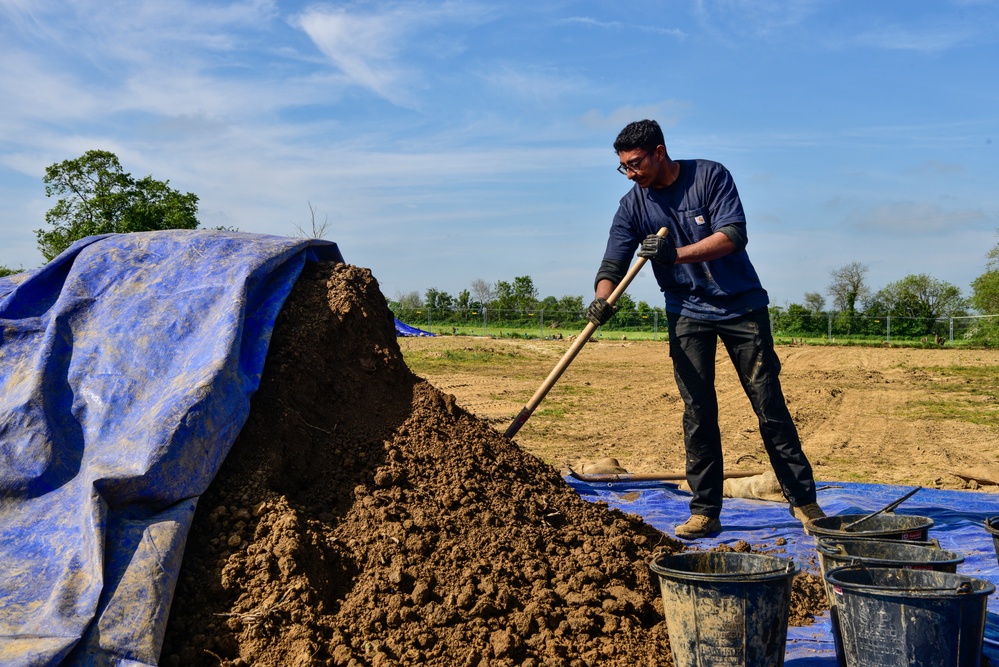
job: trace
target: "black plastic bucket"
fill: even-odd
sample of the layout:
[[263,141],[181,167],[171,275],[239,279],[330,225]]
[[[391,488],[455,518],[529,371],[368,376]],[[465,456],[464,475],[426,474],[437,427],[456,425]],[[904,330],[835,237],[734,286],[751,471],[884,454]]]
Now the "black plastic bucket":
[[866,516],[862,514],[850,514],[824,517],[812,520],[808,531],[817,539],[821,537],[851,538],[862,537],[904,541],[927,541],[928,531],[934,524],[933,520],[927,517],[889,513],[883,513],[867,520],[855,529],[847,531],[844,527]]
[[731,552],[689,552],[657,558],[650,567],[659,577],[665,616],[674,660],[676,667],[781,667],[784,661],[792,579],[800,570],[792,560],[766,555]]
[[825,576],[836,598],[845,662],[848,667],[980,667],[988,597],[996,587],[988,581],[953,573],[899,568],[870,568],[863,565],[851,565],[830,570]]
[[[860,564],[868,567],[920,569],[954,573],[960,563],[964,562],[964,556],[940,548],[937,542],[914,542],[860,538],[842,538],[820,537],[815,544],[823,577],[832,569],[852,564]],[[829,602],[832,631],[838,666],[846,665],[844,654],[836,600],[831,584],[826,579],[826,591]]]
[[990,518],[985,521],[985,529],[991,534],[995,551],[997,556],[997,560],[999,560],[999,516]]
[[816,546],[823,575],[829,570],[855,563],[862,564],[868,567],[888,567],[931,570],[955,573],[958,565],[964,562],[964,556],[935,546],[929,546],[928,542],[917,543],[901,541],[821,537],[817,541]]

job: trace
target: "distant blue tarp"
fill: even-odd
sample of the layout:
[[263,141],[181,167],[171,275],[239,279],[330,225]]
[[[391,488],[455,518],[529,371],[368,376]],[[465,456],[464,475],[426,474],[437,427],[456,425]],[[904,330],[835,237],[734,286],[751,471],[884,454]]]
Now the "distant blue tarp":
[[397,337],[428,336],[435,336],[435,334],[410,326],[395,318],[395,326]]
[[248,415],[250,397],[257,391],[275,318],[307,260],[343,260],[335,243],[205,230],[157,232],[92,237],[79,241],[38,271],[0,279],[0,663],[6,667],[49,665],[156,665],[185,541],[197,501],[213,478]]
[[[966,560],[958,568],[958,573],[989,580],[999,588],[999,563],[991,536],[984,528],[985,518],[999,516],[999,496],[987,493],[929,489],[922,489],[897,509],[896,513],[930,517],[934,522],[928,537],[937,539],[942,548],[964,555]],[[820,574],[813,538],[805,535],[799,522],[791,517],[785,504],[762,501],[726,498],[721,518],[725,530],[716,536],[689,542],[690,547],[705,550],[721,544],[733,545],[741,540],[770,549],[786,548],[785,557],[791,558],[809,572]],[[641,516],[648,523],[672,536],[674,527],[688,518],[690,494],[679,491],[675,484],[649,482],[589,484],[567,476],[566,480],[585,500],[605,502],[625,512]],[[913,487],[838,483],[819,483],[818,501],[828,515],[865,514],[876,510],[899,498]],[[789,628],[785,666],[790,667],[835,667],[836,663],[830,618],[826,612],[813,626]],[[992,595],[989,600],[984,653],[995,664],[999,664],[999,597]],[[787,540],[784,547],[773,546],[778,537]]]

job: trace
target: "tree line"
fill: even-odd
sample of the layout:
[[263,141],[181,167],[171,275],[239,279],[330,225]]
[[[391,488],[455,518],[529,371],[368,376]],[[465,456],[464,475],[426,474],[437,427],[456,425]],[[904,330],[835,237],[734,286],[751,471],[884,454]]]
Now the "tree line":
[[[924,273],[908,275],[877,290],[871,288],[867,280],[869,267],[862,263],[852,262],[831,271],[827,289],[831,308],[827,309],[827,298],[818,292],[806,292],[801,301],[785,306],[771,306],[770,310],[775,330],[787,335],[822,335],[833,329],[841,336],[884,336],[886,331],[900,338],[941,334],[943,320],[971,315],[999,315],[999,246],[999,242],[986,255],[986,271],[972,282],[970,295],[965,297],[957,286]],[[418,291],[397,294],[389,304],[397,314],[416,321],[426,321],[430,312],[437,323],[457,324],[471,322],[485,311],[491,311],[493,319],[515,325],[540,312],[546,314],[553,327],[564,325],[566,319],[583,320],[584,298],[578,295],[540,297],[531,276],[519,276],[510,281],[500,280],[493,284],[479,278],[455,296],[436,288],[430,288],[421,296]],[[618,313],[605,326],[609,328],[633,328],[642,326],[641,320],[651,314],[665,315],[663,307],[653,307],[643,301],[636,302],[625,293],[618,302]],[[977,330],[991,340],[999,334],[998,318],[983,321]]]

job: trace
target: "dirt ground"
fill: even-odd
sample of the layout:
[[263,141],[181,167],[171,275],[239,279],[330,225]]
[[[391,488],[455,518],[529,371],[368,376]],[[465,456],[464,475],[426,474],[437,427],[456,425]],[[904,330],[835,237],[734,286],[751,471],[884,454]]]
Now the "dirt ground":
[[[853,481],[946,488],[994,490],[999,474],[999,350],[978,350],[786,345],[776,348],[782,363],[781,385],[818,481]],[[521,447],[560,469],[612,456],[629,472],[682,472],[684,461],[681,418],[683,406],[673,379],[667,343],[660,341],[589,341],[582,349],[515,438]],[[570,341],[438,337],[401,339],[400,346],[410,367],[475,415],[504,432],[569,347]],[[716,381],[727,470],[764,470],[768,466],[756,419],[723,349],[719,351]]]
[[[494,385],[501,398],[487,398],[488,382],[450,379],[445,392],[412,373],[404,360],[384,296],[367,270],[341,265],[308,266],[276,322],[264,372],[247,422],[210,487],[200,498],[186,546],[161,654],[165,666],[259,667],[336,666],[586,667],[672,664],[661,596],[650,562],[687,547],[631,515],[583,499],[563,481],[560,471],[505,436],[491,424],[512,418],[526,386],[535,381],[534,369],[517,371],[516,384]],[[806,624],[827,605],[821,579],[802,573],[792,583],[790,623]],[[483,343],[518,363],[528,349],[535,363],[547,364],[556,346],[522,347]],[[450,391],[480,385],[481,396],[467,401],[477,411],[496,410],[489,422],[470,413]],[[730,549],[780,552],[779,545],[742,543]],[[601,424],[595,439],[606,444],[616,422]],[[418,345],[478,345],[469,341],[428,341]],[[649,399],[652,405],[672,405],[661,391]],[[548,456],[562,451],[552,439]],[[576,456],[591,452],[577,442]],[[546,428],[541,418],[528,429]]]

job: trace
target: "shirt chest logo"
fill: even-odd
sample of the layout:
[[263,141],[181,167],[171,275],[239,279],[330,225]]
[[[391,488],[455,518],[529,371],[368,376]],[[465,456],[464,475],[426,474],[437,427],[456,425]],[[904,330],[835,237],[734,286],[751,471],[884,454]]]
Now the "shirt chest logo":
[[694,219],[697,225],[701,225],[705,224],[705,219],[703,215],[699,215],[694,218]]

